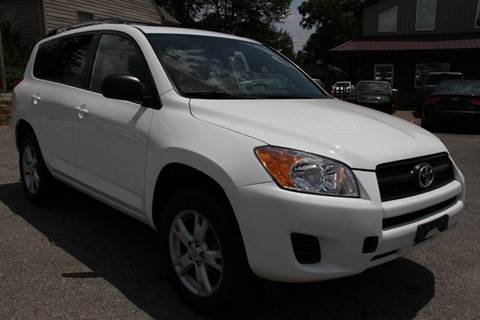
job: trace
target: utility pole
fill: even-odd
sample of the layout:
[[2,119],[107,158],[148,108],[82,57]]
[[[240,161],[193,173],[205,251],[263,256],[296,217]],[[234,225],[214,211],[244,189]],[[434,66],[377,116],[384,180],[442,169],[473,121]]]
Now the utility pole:
[[0,93],[3,92],[7,92],[6,77],[5,63],[4,61],[3,46],[1,30],[1,25],[0,27]]

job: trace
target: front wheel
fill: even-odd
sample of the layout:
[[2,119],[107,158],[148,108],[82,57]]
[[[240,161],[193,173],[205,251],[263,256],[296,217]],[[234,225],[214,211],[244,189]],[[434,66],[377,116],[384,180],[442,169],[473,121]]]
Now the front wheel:
[[214,313],[223,311],[237,299],[247,289],[246,285],[249,281],[249,272],[243,246],[238,229],[229,209],[209,193],[198,189],[183,189],[176,192],[167,204],[162,221],[162,242],[168,263],[167,269],[170,282],[179,293],[183,299],[193,306],[209,313]]

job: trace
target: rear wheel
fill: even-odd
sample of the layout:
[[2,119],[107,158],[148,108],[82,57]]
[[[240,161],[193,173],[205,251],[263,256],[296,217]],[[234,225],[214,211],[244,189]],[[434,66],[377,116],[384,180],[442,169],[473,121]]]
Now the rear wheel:
[[27,133],[22,137],[20,142],[19,163],[21,179],[24,192],[28,199],[35,203],[41,203],[50,200],[55,180],[48,170],[43,158],[37,141],[33,133]]
[[168,262],[167,270],[170,281],[181,297],[191,305],[208,313],[215,313],[223,311],[227,308],[248,289],[251,278],[238,228],[228,209],[210,193],[199,189],[189,188],[175,192],[168,203],[161,221],[162,241],[165,256]]

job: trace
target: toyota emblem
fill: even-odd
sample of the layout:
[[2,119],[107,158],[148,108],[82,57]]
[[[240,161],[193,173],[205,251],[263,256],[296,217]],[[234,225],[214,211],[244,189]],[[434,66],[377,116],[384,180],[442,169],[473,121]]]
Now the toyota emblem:
[[414,168],[413,172],[416,173],[417,177],[417,182],[419,186],[423,188],[427,188],[431,186],[434,180],[434,175],[432,166],[426,163],[421,163],[423,164],[419,164]]

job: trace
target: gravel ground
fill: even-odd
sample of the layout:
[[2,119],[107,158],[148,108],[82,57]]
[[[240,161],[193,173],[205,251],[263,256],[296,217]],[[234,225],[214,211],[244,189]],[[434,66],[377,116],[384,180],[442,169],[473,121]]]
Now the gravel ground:
[[3,125],[8,125],[8,121],[10,116],[10,114],[11,94],[5,93],[0,93],[0,126]]
[[[57,203],[44,207],[33,207],[24,197],[18,180],[17,155],[7,127],[0,127],[0,319],[198,319],[202,318],[181,302],[163,277],[155,234],[147,227],[94,200],[70,189],[62,190]],[[228,318],[245,319],[444,319],[480,319],[480,135],[469,133],[440,133],[440,137],[448,146],[467,179],[467,204],[463,221],[455,230],[404,258],[370,270],[358,276],[316,284],[294,285],[267,284],[265,300],[254,308],[232,311]],[[399,115],[413,121],[407,112]]]

